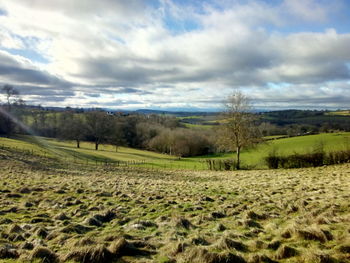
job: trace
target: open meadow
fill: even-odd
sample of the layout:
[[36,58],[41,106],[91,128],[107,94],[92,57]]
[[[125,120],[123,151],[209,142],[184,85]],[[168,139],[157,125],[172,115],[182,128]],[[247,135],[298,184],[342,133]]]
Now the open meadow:
[[238,171],[221,172],[172,170],[155,170],[133,167],[127,168],[66,163],[58,159],[16,152],[8,149],[0,149],[0,261],[7,262],[200,262],[206,263],[231,262],[350,262],[350,164],[306,169]]
[[[12,138],[0,138],[0,147],[8,147],[12,149],[37,155],[47,157],[59,158],[72,163],[94,164],[109,163],[119,163],[122,165],[130,164],[136,166],[154,169],[164,168],[171,169],[208,170],[206,159],[227,159],[236,157],[234,153],[223,153],[204,156],[181,158],[171,155],[136,149],[125,147],[118,147],[117,152],[114,146],[106,144],[101,146],[98,151],[94,151],[94,144],[90,142],[81,142],[79,150],[74,141],[62,141],[50,138],[26,136],[19,136]],[[269,140],[250,149],[244,149],[241,155],[243,167],[254,169],[267,169],[265,158],[273,151],[283,156],[298,153],[304,153],[311,152],[322,145],[325,152],[329,152],[342,150],[350,148],[350,132],[342,132],[340,133],[327,133],[287,138],[268,137]]]

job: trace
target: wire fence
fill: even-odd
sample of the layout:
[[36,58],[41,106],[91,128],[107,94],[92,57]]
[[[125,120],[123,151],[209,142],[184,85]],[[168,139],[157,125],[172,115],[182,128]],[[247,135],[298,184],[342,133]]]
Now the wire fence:
[[101,167],[107,169],[122,168],[126,168],[130,169],[139,168],[150,170],[161,170],[165,169],[180,170],[210,170],[207,160],[199,160],[195,162],[190,164],[183,162],[181,158],[174,160],[154,162],[151,160],[141,159],[143,160],[115,160],[106,158],[96,157],[86,158],[73,153],[71,154],[64,154],[53,151],[42,149],[31,149],[15,146],[9,146],[4,144],[0,144],[0,149],[6,150],[13,151],[30,156],[34,156],[39,157],[57,159],[61,160],[59,161],[68,165],[79,165]]

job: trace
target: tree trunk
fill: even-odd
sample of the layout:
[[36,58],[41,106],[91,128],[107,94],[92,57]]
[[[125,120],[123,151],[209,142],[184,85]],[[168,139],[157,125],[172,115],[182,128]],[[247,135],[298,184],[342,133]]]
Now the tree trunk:
[[117,153],[118,151],[118,145],[115,145],[115,149]]
[[76,140],[77,146],[77,148],[80,148],[80,140],[78,139]]
[[236,150],[237,159],[236,168],[238,171],[240,168],[240,147],[237,147]]
[[99,144],[96,140],[95,145],[95,149],[97,152]]

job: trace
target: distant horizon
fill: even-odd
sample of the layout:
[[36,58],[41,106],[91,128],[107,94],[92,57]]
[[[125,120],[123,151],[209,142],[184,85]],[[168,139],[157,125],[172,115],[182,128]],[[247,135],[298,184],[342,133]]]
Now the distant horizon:
[[[77,109],[82,109],[86,110],[97,109],[106,111],[117,112],[124,112],[122,111],[129,112],[155,111],[162,112],[186,112],[211,113],[222,112],[224,109],[202,108],[138,108],[130,109],[114,108],[96,107],[64,106],[48,106],[42,105],[26,104],[26,106],[33,107],[39,107],[51,109],[64,109],[68,108]],[[296,108],[259,108],[253,107],[252,110],[254,112],[258,112],[281,111],[295,110],[316,111],[343,111],[349,110],[350,112],[350,108],[308,108],[304,107]]]

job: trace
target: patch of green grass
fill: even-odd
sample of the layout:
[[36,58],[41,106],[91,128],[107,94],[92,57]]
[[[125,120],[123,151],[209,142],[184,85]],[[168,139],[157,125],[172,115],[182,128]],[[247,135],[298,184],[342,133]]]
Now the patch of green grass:
[[266,140],[270,140],[283,138],[287,136],[288,135],[273,135],[269,136],[264,136],[263,139]]
[[341,111],[337,111],[329,112],[325,113],[325,115],[336,116],[350,116],[350,110],[345,110]]
[[[98,151],[94,150],[94,144],[90,142],[81,142],[79,150],[74,141],[60,141],[56,139],[26,136],[19,136],[13,139],[5,138],[0,138],[0,147],[3,146],[9,147],[24,151],[31,152],[38,155],[50,157],[55,157],[69,161],[92,162],[135,162],[139,166],[157,169],[161,168],[170,169],[181,169],[200,170],[207,169],[206,159],[222,159],[235,158],[235,153],[226,153],[195,157],[184,158],[142,150],[123,147],[118,147],[117,152],[114,146],[106,144],[101,144]],[[243,166],[247,166],[250,168],[262,169],[267,168],[264,159],[272,150],[276,150],[279,155],[288,155],[296,153],[304,153],[312,151],[316,147],[322,143],[325,151],[338,151],[350,146],[350,133],[329,133],[323,134],[293,137],[267,141],[254,148],[243,150],[241,155]]]
[[200,129],[213,129],[211,128],[215,127],[215,125],[211,125],[197,124],[184,123],[185,127],[189,128]]
[[[276,140],[271,140],[263,143],[254,148],[242,151],[241,158],[243,165],[259,169],[263,168],[267,168],[265,162],[264,164],[264,159],[272,150],[276,150],[278,154],[285,156],[296,153],[306,153],[311,151],[317,147],[322,144],[326,152],[343,150],[347,147],[350,147],[350,132],[345,133],[332,133],[302,136],[288,138],[284,138]],[[198,159],[207,159],[205,158],[220,159],[235,158],[235,153],[225,153],[223,154],[217,154],[209,156],[198,157]]]

